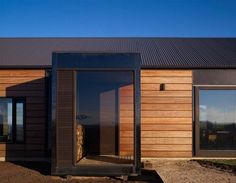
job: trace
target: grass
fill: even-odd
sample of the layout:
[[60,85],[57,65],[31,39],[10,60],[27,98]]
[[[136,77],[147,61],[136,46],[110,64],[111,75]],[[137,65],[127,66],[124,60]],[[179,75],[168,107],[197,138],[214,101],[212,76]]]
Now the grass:
[[197,160],[198,163],[203,166],[208,167],[215,167],[215,168],[230,172],[233,172],[236,176],[236,159],[204,159],[202,160]]
[[214,159],[210,160],[203,160],[206,161],[219,164],[227,165],[232,166],[236,166],[236,159]]

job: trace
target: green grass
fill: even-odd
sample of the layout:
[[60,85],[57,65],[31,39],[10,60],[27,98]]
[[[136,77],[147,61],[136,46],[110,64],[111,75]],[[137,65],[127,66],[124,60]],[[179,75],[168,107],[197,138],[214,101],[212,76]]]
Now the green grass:
[[216,159],[208,160],[209,159],[203,161],[210,162],[220,164],[234,166],[236,166],[236,159]]

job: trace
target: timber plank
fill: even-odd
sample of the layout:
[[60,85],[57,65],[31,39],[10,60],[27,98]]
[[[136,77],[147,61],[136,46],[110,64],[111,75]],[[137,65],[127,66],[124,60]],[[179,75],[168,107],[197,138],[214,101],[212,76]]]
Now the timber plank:
[[[178,130],[183,131],[190,131],[192,130],[192,126],[190,123],[189,125],[183,124],[173,124],[167,125],[163,124],[165,125],[155,124],[142,124],[141,127],[142,131],[174,131]],[[125,127],[127,127],[126,125]]]
[[141,97],[149,96],[152,97],[191,97],[192,95],[192,91],[155,91],[151,90],[149,91],[141,91]]
[[165,97],[159,96],[161,97],[156,97],[142,96],[141,99],[141,104],[146,104],[144,103],[151,104],[157,103],[160,104],[192,104],[192,97]]
[[[173,137],[190,137],[191,139],[192,135],[192,132],[190,131],[141,131],[142,138],[149,137],[153,137],[151,138],[158,137],[164,137],[164,138],[168,137],[172,138]],[[122,134],[123,132],[123,137],[128,137],[133,138],[133,132],[131,131],[123,131]]]
[[[161,144],[155,145],[157,144],[152,145],[154,144],[142,144],[142,151],[191,151],[192,149],[192,145],[174,144],[168,145],[164,144],[166,145]],[[131,144],[122,144],[120,148],[124,151],[132,151],[133,149],[133,145]]]
[[[162,118],[167,117],[167,118],[169,117],[173,117],[178,118],[178,117],[182,118],[183,117],[185,118],[192,117],[192,111],[141,111],[141,116],[144,117],[164,117]],[[122,113],[126,113],[122,115],[129,117],[133,114],[129,112],[131,111],[123,111],[125,112]]]
[[167,77],[172,76],[190,76],[191,78],[192,74],[192,70],[141,70],[141,75],[142,77],[146,76],[150,77],[157,76],[169,76]]
[[28,70],[20,69],[22,70],[7,69],[3,69],[5,70],[0,70],[0,78],[1,76],[10,77],[20,77],[24,76],[31,77],[35,76],[44,77],[45,75],[45,70]]
[[[154,111],[158,110],[159,111],[163,111],[168,110],[168,111],[172,110],[176,111],[181,110],[192,111],[192,104],[142,104],[141,106],[141,110],[149,110]],[[125,107],[123,108],[128,110],[131,106],[123,106]]]
[[192,77],[141,77],[141,84],[144,83],[179,83],[188,84],[190,83],[191,85],[192,81]]
[[20,76],[22,77],[0,77],[0,79],[1,83],[5,84],[12,83],[19,84],[23,85],[25,83],[29,84],[30,83],[43,83],[45,82],[44,77],[38,76],[34,76],[26,77]]
[[[191,117],[185,118],[182,117],[178,118],[161,117],[157,118],[159,117],[154,118],[152,117],[142,117],[141,120],[141,124],[147,124],[145,123],[152,124],[163,124],[167,125],[174,124],[192,124],[192,119]],[[129,118],[124,118],[122,119],[126,121],[127,122],[129,122]]]
[[192,157],[192,151],[141,151],[141,156],[144,157],[167,157],[165,158],[174,157]]
[[[184,91],[188,91],[192,90],[192,84],[182,84],[184,83],[179,84],[175,84],[171,83],[172,84],[165,84],[165,90],[168,91],[179,91],[177,90]],[[148,90],[160,91],[160,83],[150,84],[146,83],[142,83],[144,84],[141,84],[141,90],[143,91],[147,90],[150,91]]]

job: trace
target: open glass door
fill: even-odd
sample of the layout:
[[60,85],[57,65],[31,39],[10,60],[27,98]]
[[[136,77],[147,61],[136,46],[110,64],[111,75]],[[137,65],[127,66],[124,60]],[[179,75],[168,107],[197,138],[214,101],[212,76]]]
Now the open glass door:
[[76,151],[76,162],[78,166],[91,165],[97,166],[127,164],[133,164],[134,150],[134,140],[133,136],[134,132],[134,80],[132,71],[77,71],[76,78],[77,82],[76,97]]

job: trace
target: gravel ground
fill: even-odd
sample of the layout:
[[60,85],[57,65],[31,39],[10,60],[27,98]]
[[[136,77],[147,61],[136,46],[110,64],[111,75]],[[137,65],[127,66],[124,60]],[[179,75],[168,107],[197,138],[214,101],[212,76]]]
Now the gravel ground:
[[[109,177],[74,177],[64,178],[56,176],[50,176],[50,164],[45,163],[27,162],[0,162],[0,183],[116,183],[123,182],[121,178]],[[150,182],[157,183],[161,183],[163,182],[160,178],[156,171],[152,170],[143,170],[143,175],[138,177],[131,177],[129,181],[126,181],[131,183],[135,182],[140,183]]]
[[[166,160],[151,160],[145,161],[145,170],[142,171],[143,175],[135,178],[131,178],[128,182],[135,182],[139,183],[152,182],[159,183],[163,182],[168,183],[200,183],[204,182],[209,183],[227,183],[229,182],[236,183],[236,177],[234,174],[214,169],[206,168],[199,165],[196,161],[176,160]],[[55,176],[50,176],[50,165],[44,163],[16,162],[12,163],[8,162],[0,162],[0,183],[46,183],[44,182],[53,183],[94,183],[92,182],[101,183],[113,183],[122,182],[119,178],[104,177],[73,177],[69,179],[59,177]]]
[[236,176],[232,173],[225,172],[214,168],[208,168],[201,166],[198,162],[194,161],[178,160],[151,160],[150,162],[152,165],[152,169],[155,169],[158,173],[163,181],[166,183],[219,183],[236,183]]

